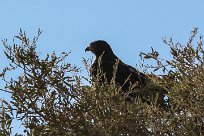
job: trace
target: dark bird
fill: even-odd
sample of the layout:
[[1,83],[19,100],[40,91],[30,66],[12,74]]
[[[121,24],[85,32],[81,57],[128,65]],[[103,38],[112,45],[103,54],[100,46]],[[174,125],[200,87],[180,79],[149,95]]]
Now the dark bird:
[[132,90],[142,90],[144,93],[142,99],[148,99],[153,96],[148,96],[147,92],[145,92],[144,88],[149,87],[149,83],[150,81],[147,76],[143,73],[137,70],[133,67],[122,62],[113,52],[109,44],[105,41],[101,40],[98,40],[93,42],[85,49],[85,53],[87,51],[91,51],[96,57],[95,61],[94,62],[91,67],[90,72],[92,77],[97,78],[99,82],[106,83],[110,84],[114,79],[115,84],[119,85],[121,88],[122,92],[127,93],[129,93],[129,96],[134,97],[139,96],[135,94],[137,93],[132,93]]

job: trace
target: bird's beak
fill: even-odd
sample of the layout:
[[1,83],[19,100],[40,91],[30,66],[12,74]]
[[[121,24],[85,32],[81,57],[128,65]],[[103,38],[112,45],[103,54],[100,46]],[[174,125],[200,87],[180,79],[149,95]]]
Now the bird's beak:
[[90,51],[90,47],[87,47],[85,50],[85,52],[88,51]]

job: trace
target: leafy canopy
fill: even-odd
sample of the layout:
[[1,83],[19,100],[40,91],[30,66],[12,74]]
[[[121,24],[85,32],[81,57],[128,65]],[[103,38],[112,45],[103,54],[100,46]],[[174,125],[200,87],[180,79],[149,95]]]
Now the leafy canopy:
[[[167,96],[170,101],[168,110],[162,110],[153,103],[150,105],[142,103],[140,99],[131,104],[126,102],[118,93],[118,88],[112,84],[108,85],[104,84],[102,86],[89,77],[81,77],[79,73],[80,69],[65,61],[69,54],[64,52],[58,55],[54,52],[51,54],[47,54],[43,59],[37,51],[37,41],[41,33],[39,29],[38,35],[31,40],[26,36],[25,32],[20,31],[19,35],[14,38],[18,43],[9,44],[8,40],[3,40],[4,49],[4,53],[9,63],[2,71],[1,76],[2,82],[6,85],[0,90],[11,94],[11,101],[1,99],[0,114],[0,135],[12,135],[12,126],[19,127],[11,123],[18,119],[24,127],[24,132],[14,135],[23,135],[23,133],[29,135],[67,135],[71,136],[84,135],[96,136],[113,135],[163,135],[167,136],[174,135],[202,135],[204,128],[204,119],[203,115],[204,111],[204,82],[204,63],[203,36],[197,37],[197,29],[193,29],[190,37],[186,44],[174,43],[172,38],[168,39],[164,38],[163,41],[169,47],[172,58],[171,60],[164,60],[159,58],[159,53],[152,49],[152,53],[141,53],[142,59],[152,59],[158,64],[155,66],[143,65],[144,70],[147,68],[153,72],[161,69],[164,73],[159,79],[152,75],[152,81],[161,86],[169,89]],[[84,79],[90,82],[93,85],[82,85]],[[89,70],[89,62],[85,59],[82,61]],[[12,72],[15,73],[15,77],[8,77]]]

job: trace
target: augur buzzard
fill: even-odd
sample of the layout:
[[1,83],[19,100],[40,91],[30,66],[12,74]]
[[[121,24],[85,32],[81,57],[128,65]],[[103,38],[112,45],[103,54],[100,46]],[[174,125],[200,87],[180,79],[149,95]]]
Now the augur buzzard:
[[[142,88],[147,88],[151,87],[153,88],[156,87],[151,85],[153,84],[149,82],[148,76],[141,72],[140,72],[133,67],[122,62],[113,52],[110,46],[106,41],[102,40],[98,40],[91,43],[90,44],[85,50],[85,52],[87,51],[91,51],[96,57],[96,58],[90,69],[91,75],[91,76],[96,77],[100,75],[103,77],[99,79],[99,82],[106,83],[110,83],[114,78],[115,83],[119,85],[121,88],[122,92],[126,93],[131,92],[129,95],[130,97],[134,97],[138,96],[137,94],[132,92],[132,90],[140,90],[144,92],[143,95],[138,95],[142,96],[142,100],[150,98],[149,93],[143,91],[146,91]],[[160,105],[163,105],[163,96],[165,95],[161,94],[163,95],[159,95],[161,101]],[[158,87],[155,88],[158,90]],[[156,96],[155,94],[154,97]]]

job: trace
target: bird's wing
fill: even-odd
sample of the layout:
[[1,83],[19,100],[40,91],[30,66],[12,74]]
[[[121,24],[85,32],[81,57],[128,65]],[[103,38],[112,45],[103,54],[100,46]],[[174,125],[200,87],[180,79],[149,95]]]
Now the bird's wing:
[[120,69],[118,70],[124,71],[122,72],[127,73],[125,74],[129,76],[130,75],[131,75],[130,79],[132,83],[136,82],[140,82],[138,83],[143,86],[146,84],[146,80],[147,78],[145,74],[137,70],[133,67],[124,63],[120,63]]
[[95,60],[95,61],[92,65],[91,71],[92,75],[96,77],[96,74],[97,76],[100,68],[104,74],[105,72],[105,77],[109,83],[114,77],[116,82],[116,83],[121,84],[119,85],[123,86],[124,90],[128,90],[130,86],[136,83],[137,84],[136,86],[140,88],[141,87],[143,87],[146,83],[146,75],[140,72],[131,66],[124,63],[120,60],[116,61],[116,60],[109,61],[111,60],[103,60],[100,62],[97,61],[99,60]]

